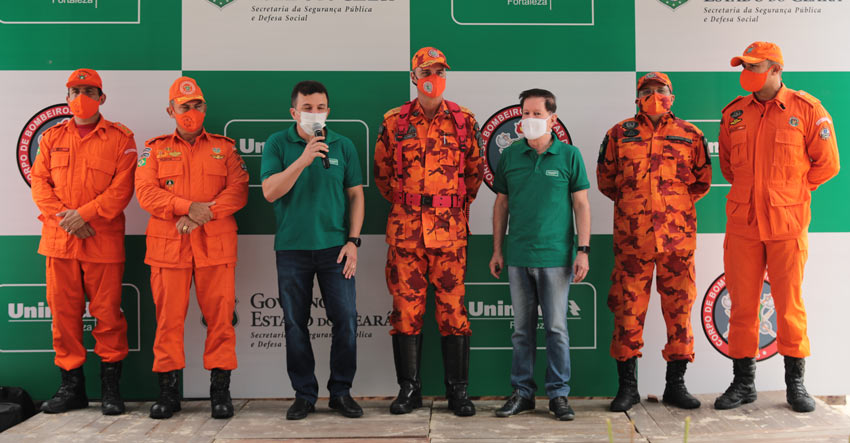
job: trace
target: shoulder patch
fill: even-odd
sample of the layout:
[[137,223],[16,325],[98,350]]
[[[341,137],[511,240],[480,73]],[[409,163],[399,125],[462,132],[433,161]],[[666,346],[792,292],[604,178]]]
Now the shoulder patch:
[[57,132],[60,130],[64,130],[65,128],[71,120],[69,119],[65,121],[55,125],[49,128],[43,133],[42,137],[49,136],[47,135],[52,135],[53,132]]
[[130,129],[121,123],[119,122],[112,122],[112,126],[118,129],[123,132],[126,136],[132,137],[134,134]]
[[800,90],[795,93],[795,96],[801,99],[812,106],[815,106],[821,103],[820,100],[813,96],[802,90]]
[[384,115],[384,119],[388,119],[395,115],[400,113],[401,107],[397,107],[387,111]]
[[163,140],[171,136],[173,134],[165,134],[155,137],[154,137],[146,141],[145,144],[146,146],[150,146],[157,142],[161,140]]
[[597,161],[597,163],[604,163],[607,149],[607,147],[609,140],[609,136],[606,132],[606,134],[600,146],[599,155]]
[[638,124],[637,120],[632,119],[628,119],[626,120],[625,120],[620,124],[623,129],[628,130],[637,128]]
[[725,114],[726,110],[745,97],[746,96],[738,96],[723,108],[721,112]]
[[222,140],[230,144],[235,146],[235,140],[231,138],[218,134],[208,133],[209,136],[213,138]]

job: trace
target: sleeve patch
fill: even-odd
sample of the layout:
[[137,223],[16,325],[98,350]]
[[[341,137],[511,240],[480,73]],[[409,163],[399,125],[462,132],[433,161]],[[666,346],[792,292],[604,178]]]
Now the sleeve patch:
[[609,136],[610,135],[606,134],[601,144],[599,152],[598,163],[603,163],[605,159],[605,156],[609,140]]

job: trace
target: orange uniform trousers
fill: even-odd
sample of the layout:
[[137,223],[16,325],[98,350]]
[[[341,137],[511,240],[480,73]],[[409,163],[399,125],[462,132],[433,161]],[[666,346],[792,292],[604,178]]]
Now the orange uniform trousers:
[[[612,276],[612,285],[607,303],[614,316],[614,330],[610,353],[617,361],[624,361],[636,356],[642,357],[640,350],[644,344],[642,335],[650,297],[653,269],[656,275],[656,289],[660,296],[661,308],[667,331],[667,342],[661,353],[665,361],[680,360],[694,361],[694,340],[691,322],[691,309],[696,297],[696,290],[694,276],[694,252],[689,250],[656,252],[652,247],[649,252],[639,254],[634,251],[615,254],[615,266]],[[654,246],[653,236],[646,236],[650,241]]]
[[435,306],[437,324],[441,335],[471,335],[464,300],[465,292],[466,246],[437,248],[402,248],[389,245],[386,269],[386,278],[388,289],[393,298],[393,310],[390,316],[392,327],[391,334],[417,335],[421,333],[426,303],[426,293],[429,281],[435,286]]
[[729,338],[729,353],[732,358],[758,357],[759,341],[759,309],[763,285],[763,278],[766,268],[776,312],[778,351],[781,355],[799,358],[810,356],[810,346],[807,334],[807,319],[802,296],[801,286],[808,253],[807,235],[805,231],[799,238],[787,240],[770,240],[764,241],[727,233],[724,244],[724,259],[726,282],[733,308],[730,313]]
[[94,352],[105,362],[111,363],[123,360],[128,353],[127,330],[126,320],[120,308],[121,300],[124,263],[99,263],[51,257],[47,256],[46,261],[46,299],[52,315],[52,332],[56,366],[68,371],[82,366],[86,358],[86,350],[83,344],[83,316],[86,311],[86,295],[89,300],[89,312],[96,322],[92,332],[96,342]]
[[237,369],[237,360],[235,346],[236,342],[233,318],[235,303],[235,264],[223,264],[211,266],[188,268],[166,268],[151,266],[151,286],[156,309],[157,327],[153,350],[154,354],[153,372],[167,372],[185,368],[184,339],[184,327],[190,295],[190,287],[194,276],[197,300],[207,327],[207,333],[204,351],[204,367],[208,370],[216,368],[227,370]]

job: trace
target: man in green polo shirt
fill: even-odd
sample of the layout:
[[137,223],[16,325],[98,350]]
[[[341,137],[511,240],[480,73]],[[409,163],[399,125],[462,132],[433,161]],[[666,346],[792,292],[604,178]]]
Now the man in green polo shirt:
[[[582,281],[589,271],[590,209],[587,193],[589,184],[579,149],[557,139],[551,130],[557,120],[555,95],[545,89],[529,89],[519,95],[522,114],[520,129],[524,137],[502,152],[495,175],[493,188],[497,193],[493,217],[494,251],[489,265],[492,276],[498,279],[505,264],[502,247],[508,221],[510,225],[507,247],[507,261],[515,329],[512,336],[513,350],[511,381],[514,391],[503,407],[496,411],[497,416],[506,417],[535,409],[536,384],[533,378],[538,320],[538,305],[541,309],[546,335],[546,352],[548,364],[545,380],[546,393],[550,399],[549,408],[559,420],[573,420],[575,415],[567,400],[570,374],[569,339],[566,318],[570,283]],[[573,260],[574,243],[573,212],[578,233],[578,253]]]
[[331,372],[327,387],[330,393],[329,407],[352,419],[363,415],[362,410],[349,394],[356,369],[356,331],[355,278],[360,232],[364,215],[364,199],[361,168],[354,144],[347,138],[325,127],[329,98],[326,88],[317,81],[304,81],[297,84],[292,91],[290,112],[296,123],[289,128],[272,134],[264,146],[261,171],[263,196],[273,204],[277,222],[275,242],[280,303],[284,311],[287,371],[297,398],[287,412],[287,420],[303,419],[314,410],[318,394],[318,383],[314,373],[315,363],[308,329],[314,275],[318,280],[328,319],[332,322]]

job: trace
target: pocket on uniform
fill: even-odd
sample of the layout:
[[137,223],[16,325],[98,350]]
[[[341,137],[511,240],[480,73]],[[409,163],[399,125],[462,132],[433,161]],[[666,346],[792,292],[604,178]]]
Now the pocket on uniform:
[[452,213],[452,208],[434,208],[435,213],[434,232],[437,241],[452,241],[457,240],[457,220]]
[[103,192],[110,184],[115,173],[116,167],[116,163],[107,160],[95,158],[87,158],[86,163],[87,173],[89,181],[97,193]]
[[179,260],[181,238],[169,238],[156,234],[146,234],[146,257],[151,260],[162,263],[176,264]]
[[50,167],[49,167],[51,178],[56,188],[61,188],[67,186],[68,172],[68,168],[70,160],[70,154],[67,152],[52,152],[50,160]]
[[746,129],[740,129],[732,132],[730,136],[731,141],[730,162],[733,169],[743,168],[749,165],[749,161],[747,141],[747,134]]
[[225,188],[227,173],[227,169],[223,159],[214,159],[210,158],[203,163],[204,179],[203,187],[206,199],[210,200],[220,193]]
[[803,136],[801,132],[795,129],[783,129],[777,131],[775,137],[775,148],[773,158],[773,164],[776,166],[792,166],[803,162],[806,158]]

